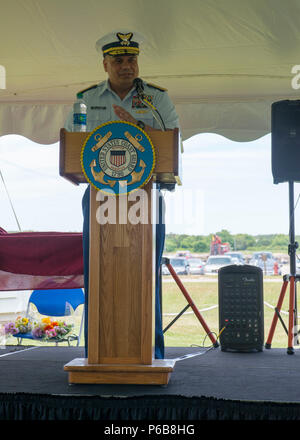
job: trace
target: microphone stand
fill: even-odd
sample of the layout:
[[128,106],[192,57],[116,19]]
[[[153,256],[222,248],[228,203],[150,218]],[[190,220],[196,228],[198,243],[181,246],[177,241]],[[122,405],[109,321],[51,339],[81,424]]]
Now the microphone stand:
[[166,128],[163,120],[159,112],[154,105],[147,101],[147,99],[145,98],[143,82],[140,78],[136,78],[134,82],[138,96],[141,100],[152,113],[153,116],[159,125],[162,131],[166,131]]
[[166,128],[164,123],[157,109],[144,98],[144,95],[139,95],[139,97],[142,101],[151,111],[153,115],[153,116],[158,123],[162,131],[166,131]]

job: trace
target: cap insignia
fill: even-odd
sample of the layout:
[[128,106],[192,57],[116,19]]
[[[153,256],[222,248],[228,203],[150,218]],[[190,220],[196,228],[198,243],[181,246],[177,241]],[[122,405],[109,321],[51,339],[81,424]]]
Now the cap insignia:
[[132,40],[133,34],[132,32],[125,34],[123,34],[119,32],[118,34],[117,32],[117,36],[119,40],[121,45],[124,46],[124,45],[129,47],[130,43],[131,38]]

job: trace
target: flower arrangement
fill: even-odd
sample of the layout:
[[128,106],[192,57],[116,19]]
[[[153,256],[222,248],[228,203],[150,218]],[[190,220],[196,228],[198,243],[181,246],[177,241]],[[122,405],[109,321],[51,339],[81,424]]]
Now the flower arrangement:
[[10,322],[4,325],[4,331],[6,335],[15,335],[21,334],[30,333],[33,339],[52,340],[56,340],[63,339],[70,332],[74,325],[68,324],[64,321],[58,320],[52,320],[48,317],[43,319],[39,322],[35,321],[33,322],[26,318],[18,317],[15,322]]
[[58,320],[56,321],[52,320],[48,317],[49,318],[43,318],[41,322],[35,323],[32,331],[32,335],[34,339],[40,339],[40,338],[48,340],[53,339],[63,339],[72,329],[73,325],[67,324],[63,321]]
[[32,329],[32,324],[30,320],[28,318],[24,317],[18,316],[15,322],[10,322],[6,324],[5,323],[4,331],[5,329],[5,334],[10,334],[14,335],[19,333],[24,334],[30,332]]

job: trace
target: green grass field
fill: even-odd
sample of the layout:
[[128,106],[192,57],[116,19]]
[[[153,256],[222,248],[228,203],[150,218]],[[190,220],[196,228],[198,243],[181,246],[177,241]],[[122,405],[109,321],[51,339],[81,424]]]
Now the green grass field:
[[[181,346],[202,345],[206,334],[202,326],[190,308],[189,307],[186,314],[180,317],[178,321],[165,333],[165,346]],[[202,281],[197,283],[185,282],[183,277],[180,278],[199,310],[218,304],[218,287],[217,278],[215,282],[208,282]],[[169,282],[163,282],[163,328],[175,317],[166,315],[169,313],[177,313],[181,311],[187,303],[185,298],[176,284]],[[264,301],[276,307],[282,284],[282,277],[275,277],[278,281],[272,281],[264,280]],[[211,332],[219,333],[218,314],[218,306],[212,310],[200,312]],[[272,347],[287,347],[287,336],[280,322],[278,321],[272,343]],[[274,313],[273,309],[265,305],[264,308],[264,317],[265,341],[267,338]],[[287,290],[283,304],[282,311],[288,312],[289,293]],[[282,312],[282,317],[287,326],[288,316]],[[211,345],[210,338],[205,338],[205,346]]]
[[[181,280],[199,310],[206,323],[212,332],[219,333],[218,314],[218,307],[208,311],[201,311],[201,310],[218,304],[218,290],[217,277],[213,282],[205,281],[205,277],[201,276],[196,276],[190,277],[180,276]],[[185,346],[200,345],[210,346],[211,342],[204,330],[190,307],[185,314],[179,318],[176,322],[165,334],[165,346]],[[168,314],[177,314],[187,305],[187,301],[173,279],[169,276],[163,277],[163,329],[175,317]],[[282,277],[272,277],[264,280],[264,301],[276,307],[282,284]],[[272,347],[287,347],[287,336],[280,322],[278,322],[272,343]],[[266,305],[264,305],[264,314],[265,340],[267,338],[274,312],[275,311]],[[68,318],[75,323],[74,332],[78,334],[79,329],[82,309],[83,306],[79,306],[74,316]],[[31,340],[23,340],[22,345],[45,345],[45,343]],[[288,311],[289,292],[287,290],[283,304],[282,311]],[[12,345],[17,344],[17,339],[13,337],[6,338],[6,345]],[[282,316],[287,326],[288,317],[284,312]],[[83,333],[82,335],[80,345],[84,344]],[[192,277],[196,282],[188,282]],[[67,343],[62,343],[59,345],[67,345]],[[46,343],[50,345],[55,345],[52,343]],[[42,317],[36,314],[37,318]],[[74,341],[71,345],[75,345]]]

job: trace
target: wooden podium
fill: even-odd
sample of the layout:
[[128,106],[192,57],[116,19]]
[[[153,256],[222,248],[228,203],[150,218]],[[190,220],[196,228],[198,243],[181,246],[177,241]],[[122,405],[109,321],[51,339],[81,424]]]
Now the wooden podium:
[[[128,221],[128,213],[136,201],[129,200],[129,195],[116,196],[103,196],[106,200],[111,197],[116,200],[116,223],[99,224],[97,220],[97,211],[104,201],[96,200],[97,190],[90,185],[90,262],[89,285],[88,336],[88,358],[77,358],[65,365],[64,370],[68,372],[69,383],[120,384],[167,384],[174,365],[174,361],[153,359],[154,333],[154,301],[155,285],[154,274],[155,218],[156,201],[152,189],[154,182],[180,183],[180,146],[178,129],[163,132],[154,131],[149,134],[156,151],[156,165],[151,179],[144,187],[143,195],[139,200],[139,205],[147,220],[136,224]],[[60,135],[60,175],[76,184],[87,183],[80,164],[81,149],[89,133],[68,132],[62,128]]]

